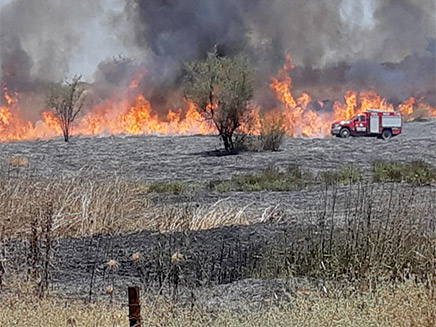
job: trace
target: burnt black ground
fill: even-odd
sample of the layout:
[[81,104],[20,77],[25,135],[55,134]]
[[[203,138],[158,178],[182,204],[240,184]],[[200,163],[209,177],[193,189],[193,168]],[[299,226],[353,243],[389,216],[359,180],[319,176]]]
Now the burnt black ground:
[[[223,227],[209,230],[165,233],[140,232],[120,235],[95,235],[88,237],[59,239],[53,245],[54,255],[51,268],[51,291],[60,292],[66,297],[85,300],[106,297],[105,290],[108,286],[114,286],[115,296],[122,300],[127,286],[132,285],[139,285],[150,295],[161,295],[175,298],[183,303],[189,303],[194,296],[196,302],[209,308],[228,307],[232,303],[232,309],[260,309],[265,301],[287,300],[299,287],[314,288],[321,282],[303,277],[264,280],[253,278],[253,271],[261,268],[260,256],[265,255],[269,245],[279,246],[288,243],[290,239],[298,240],[297,226],[289,224],[254,224],[256,225]],[[25,271],[29,266],[29,260],[26,255],[29,251],[27,243],[20,240],[10,241],[7,247],[8,265],[12,271]],[[176,252],[181,254],[180,261],[174,263],[171,259]],[[111,269],[107,263],[115,259],[116,265]],[[140,253],[140,258],[136,260],[131,256],[135,253]]]
[[[204,183],[209,180],[228,179],[234,174],[255,172],[264,169],[269,163],[283,168],[293,163],[316,174],[318,171],[337,168],[347,165],[354,165],[368,172],[371,162],[375,160],[391,160],[401,162],[416,160],[423,160],[436,167],[436,121],[406,123],[402,134],[388,141],[372,138],[306,138],[286,139],[280,152],[248,152],[233,156],[216,157],[201,155],[208,151],[220,148],[221,144],[216,136],[120,136],[74,137],[70,144],[65,144],[61,138],[23,142],[0,143],[0,171],[14,178],[20,175],[51,179],[59,177],[78,176],[88,176],[94,178],[110,178],[117,175],[130,180],[154,181],[159,180],[181,180],[191,183]],[[255,222],[267,210],[275,210],[291,217],[303,212],[320,210],[326,200],[331,201],[333,197],[319,186],[316,185],[288,192],[231,192],[223,193],[206,191],[190,192],[180,195],[152,195],[155,205],[184,206],[194,204],[202,204],[211,206],[216,202],[227,198],[222,205],[246,209],[248,218]],[[11,169],[7,159],[14,156],[26,156],[30,165],[17,169]],[[344,206],[349,196],[349,189],[341,187],[337,191],[337,206]],[[381,198],[391,188],[383,186],[376,189]],[[421,189],[415,192],[421,192],[425,198],[430,197],[428,189]]]
[[121,136],[73,137],[71,143],[65,144],[61,138],[46,140],[38,140],[23,142],[0,143],[0,162],[6,171],[5,163],[9,157],[19,155],[27,157],[29,161],[28,174],[52,178],[58,176],[81,175],[100,176],[104,177],[118,175],[141,180],[179,180],[192,181],[229,178],[232,174],[257,171],[271,164],[282,166],[296,164],[311,170],[329,169],[349,164],[367,168],[373,160],[384,160],[407,161],[421,159],[436,166],[436,121],[414,122],[405,124],[403,134],[388,141],[371,138],[351,138],[347,139],[331,138],[304,138],[286,139],[281,151],[276,153],[266,152],[252,152],[242,153],[236,156],[212,157],[200,154],[222,147],[217,136]]

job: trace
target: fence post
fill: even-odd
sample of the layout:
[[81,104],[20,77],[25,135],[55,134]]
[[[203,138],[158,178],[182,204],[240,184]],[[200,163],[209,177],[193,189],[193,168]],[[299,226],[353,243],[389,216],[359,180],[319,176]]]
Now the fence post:
[[141,327],[140,307],[140,303],[139,288],[137,287],[128,287],[129,309],[129,317],[130,327]]

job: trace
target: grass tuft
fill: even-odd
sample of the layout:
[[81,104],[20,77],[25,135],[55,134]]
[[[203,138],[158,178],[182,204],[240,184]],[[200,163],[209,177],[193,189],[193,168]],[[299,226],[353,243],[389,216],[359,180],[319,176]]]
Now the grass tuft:
[[186,191],[187,189],[187,185],[185,182],[181,181],[156,181],[158,182],[153,182],[149,184],[148,189],[149,192],[161,193],[165,193],[180,194]]
[[263,190],[274,191],[287,191],[306,186],[309,182],[311,178],[310,174],[301,170],[299,167],[294,165],[288,166],[286,170],[280,171],[276,166],[271,165],[260,172],[253,174],[246,174],[234,175],[230,180],[214,181],[210,182],[209,188],[220,192],[235,191],[259,191]]
[[376,182],[404,182],[412,184],[421,185],[431,184],[431,183],[436,181],[436,169],[424,161],[419,160],[407,163],[380,161],[373,162],[372,166],[373,180]]
[[358,182],[361,178],[361,173],[359,168],[353,166],[344,167],[344,168],[331,171],[324,171],[319,174],[321,181],[328,185],[343,184],[350,183],[354,183]]

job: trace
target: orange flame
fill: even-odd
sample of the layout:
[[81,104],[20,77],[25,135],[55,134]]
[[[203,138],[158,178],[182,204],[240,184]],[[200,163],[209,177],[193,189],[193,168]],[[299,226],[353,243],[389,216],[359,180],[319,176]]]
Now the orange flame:
[[425,103],[421,100],[417,101],[414,97],[410,97],[404,101],[398,107],[399,111],[402,113],[406,120],[411,120],[419,116],[436,116],[436,107],[433,107]]
[[[152,108],[151,104],[142,94],[138,93],[133,101],[128,100],[127,93],[137,88],[147,71],[141,68],[128,85],[128,91],[124,90],[125,97],[119,98],[115,96],[93,106],[91,110],[83,114],[74,125],[73,134],[89,135],[104,134],[120,134],[124,133],[133,134],[208,134],[216,132],[212,124],[205,121],[193,103],[186,101],[183,107],[168,110],[165,115],[160,115]],[[297,97],[291,93],[292,81],[289,72],[294,68],[290,53],[287,53],[285,63],[276,76],[271,78],[270,87],[280,104],[275,108],[267,108],[269,113],[263,117],[279,114],[283,117],[283,124],[289,136],[322,136],[328,134],[330,126],[332,121],[346,119],[369,108],[377,108],[385,110],[394,110],[393,106],[373,91],[360,92],[350,91],[345,92],[343,103],[336,100],[333,105],[333,112],[318,111],[314,108],[323,106],[323,102],[315,102],[308,93],[304,92]],[[0,141],[10,141],[59,136],[62,132],[58,120],[51,111],[42,111],[40,120],[34,123],[22,118],[22,112],[19,106],[19,97],[17,93],[12,95],[4,85],[3,90],[4,105],[0,106]],[[410,97],[396,108],[408,119],[412,119],[417,115],[436,116],[436,108],[429,105],[420,100]],[[256,134],[260,133],[261,125],[260,108],[252,103],[251,116],[240,127],[241,131]]]
[[365,91],[357,93],[353,91],[347,91],[344,97],[345,104],[343,105],[337,101],[334,104],[334,108],[335,120],[342,120],[347,119],[357,114],[367,110],[373,108],[389,111],[393,111],[394,109],[393,105],[387,103],[385,98],[381,98],[378,94],[373,91]]
[[405,115],[409,115],[413,113],[415,104],[415,99],[414,97],[410,97],[398,106],[401,113],[401,114]]
[[272,82],[270,83],[270,87],[275,93],[277,99],[283,102],[284,105],[288,108],[292,108],[296,106],[296,102],[293,97],[290,91],[291,85],[291,78],[287,71],[294,68],[289,51],[286,55],[286,61],[283,67],[279,72],[277,76],[272,78]]
[[308,136],[321,135],[327,132],[329,125],[323,122],[320,118],[317,113],[310,109],[308,106],[312,100],[308,93],[303,92],[296,101],[291,92],[291,86],[292,80],[287,71],[294,68],[289,52],[286,56],[286,61],[282,69],[278,73],[277,77],[273,77],[270,87],[274,92],[277,99],[281,101],[284,106],[283,110],[283,114],[285,118],[284,126],[289,136]]

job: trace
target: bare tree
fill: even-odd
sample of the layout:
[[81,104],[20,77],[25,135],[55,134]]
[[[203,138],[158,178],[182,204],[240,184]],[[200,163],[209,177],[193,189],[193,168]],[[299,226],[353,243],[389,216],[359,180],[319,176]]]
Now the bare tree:
[[216,128],[224,144],[225,150],[229,153],[235,151],[235,145],[233,137],[235,132],[240,128],[243,121],[250,109],[247,104],[253,95],[253,85],[252,72],[249,66],[247,58],[243,56],[229,57],[220,57],[216,53],[209,53],[205,60],[189,62],[185,64],[185,97],[190,101],[197,105],[197,109],[205,119],[212,121]]
[[81,76],[76,74],[71,81],[67,81],[63,84],[59,84],[55,85],[51,88],[47,97],[47,104],[53,111],[60,125],[64,138],[65,142],[68,142],[71,136],[73,123],[83,106],[84,100],[84,88],[80,85],[81,81]]

